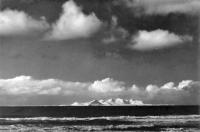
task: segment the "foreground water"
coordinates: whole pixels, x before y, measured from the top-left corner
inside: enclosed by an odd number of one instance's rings
[[[199,132],[200,130],[200,115],[180,115],[176,116],[174,115],[172,116],[128,116],[106,117],[101,117],[79,118],[72,117],[64,118],[58,118],[44,117],[22,118],[0,118],[0,131],[5,132],[19,132],[17,131],[24,132],[51,132],[74,131],[128,131],[147,132],[152,131],[175,132]]]

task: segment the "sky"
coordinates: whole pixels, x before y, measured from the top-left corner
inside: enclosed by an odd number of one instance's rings
[[[199,22],[200,6],[200,0],[117,0],[14,0],[0,0],[0,105],[67,105],[76,101],[81,102],[96,99],[120,98],[140,100],[145,103],[158,104],[182,104],[184,105],[199,104],[200,100],[199,96],[199,91],[200,85],[198,75]]]

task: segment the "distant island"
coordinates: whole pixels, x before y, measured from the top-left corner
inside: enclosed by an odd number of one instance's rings
[[[78,103],[80,102],[75,102],[70,105],[72,106],[135,106],[140,105],[138,106],[145,105],[151,105],[149,104],[145,104],[141,101],[139,100],[127,99],[115,98],[117,99],[112,99],[102,100],[104,99],[98,100],[93,100],[88,102]]]

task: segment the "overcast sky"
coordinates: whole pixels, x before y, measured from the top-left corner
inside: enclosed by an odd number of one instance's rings
[[[75,101],[85,101],[102,98],[104,99],[120,97],[129,99],[130,98],[141,100],[146,103],[173,104],[197,104],[200,102],[198,97],[200,85],[198,81],[198,52],[199,24],[198,17],[200,13],[200,0],[68,0],[0,0],[0,105],[52,105],[69,104]]]

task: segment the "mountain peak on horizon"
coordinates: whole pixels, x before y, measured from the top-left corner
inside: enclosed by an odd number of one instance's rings
[[[123,106],[138,105],[146,105],[141,101],[139,100],[127,99],[115,98],[117,99],[110,98],[112,99],[102,100],[104,99],[98,100],[94,100],[87,102],[81,103],[75,102],[70,105],[74,106]]]

